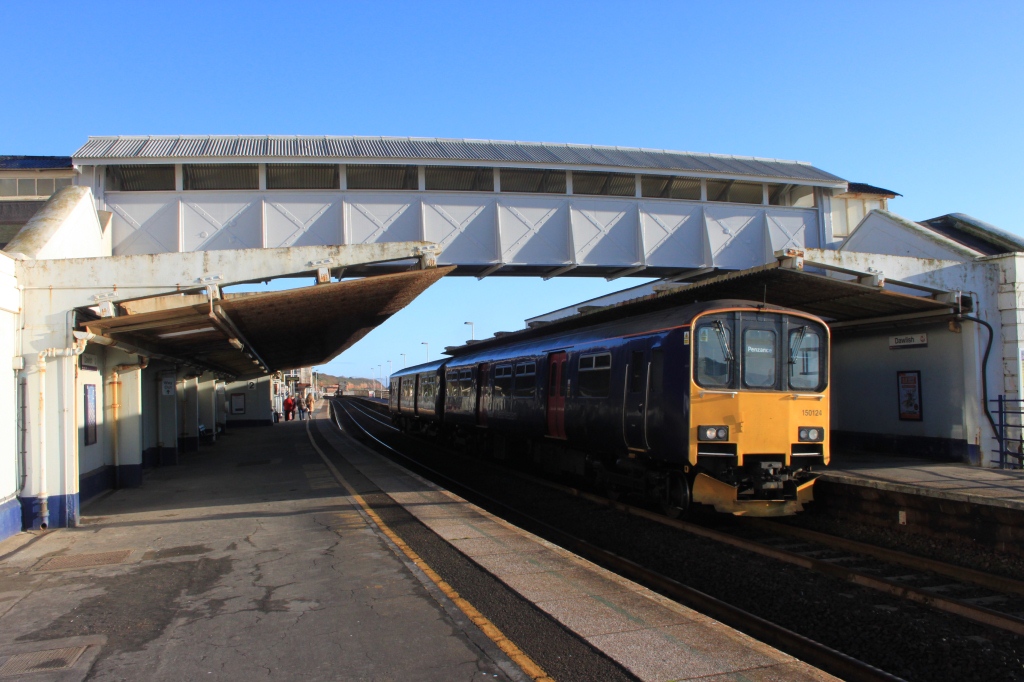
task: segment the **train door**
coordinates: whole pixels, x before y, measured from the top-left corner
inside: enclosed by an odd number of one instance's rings
[[[626,346],[626,356],[627,362],[623,392],[623,427],[625,443],[630,450],[646,451],[650,449],[647,439],[647,420],[650,379],[650,339],[631,339]]]
[[[490,363],[481,363],[478,368],[477,379],[476,410],[477,420],[477,424],[481,426],[487,426],[488,418],[488,405],[490,392],[488,388],[490,375]]]
[[[548,361],[547,422],[547,435],[554,438],[565,439],[565,403],[566,369],[567,355],[565,351],[548,354]]]

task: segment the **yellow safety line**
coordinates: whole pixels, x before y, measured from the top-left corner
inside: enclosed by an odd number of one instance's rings
[[[538,682],[554,682],[553,678],[547,675],[544,670],[510,640],[492,623],[436,573],[426,562],[393,531],[352,487],[317,445],[310,431],[309,423],[311,419],[306,421],[306,430],[311,444],[329,469],[335,478],[381,530],[451,601],[527,675]]]

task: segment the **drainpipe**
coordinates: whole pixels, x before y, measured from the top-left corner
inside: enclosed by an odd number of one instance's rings
[[[119,416],[121,383],[120,378],[120,373],[146,369],[149,360],[141,355],[137,364],[120,364],[113,366],[110,384],[111,388],[111,404],[112,416],[111,433],[112,455],[115,479],[115,488],[120,488],[119,451]]]
[[[39,488],[38,495],[40,499],[40,529],[45,530],[48,526],[49,513],[48,504],[46,457],[46,420],[45,416],[46,370],[46,362],[47,358],[66,357],[78,357],[85,349],[86,343],[85,339],[77,339],[72,347],[66,348],[49,348],[39,352],[37,356],[37,368],[40,382],[39,399]]]

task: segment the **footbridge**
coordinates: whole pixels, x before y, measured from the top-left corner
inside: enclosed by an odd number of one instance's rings
[[[274,136],[91,137],[73,156],[81,184],[91,187],[100,209],[112,213],[112,251],[117,255],[421,241],[440,245],[439,265],[456,266],[453,274],[476,276],[566,276],[702,278],[717,269],[736,270],[767,263],[778,250],[829,247],[833,240],[829,212],[832,193],[847,189],[846,181],[804,162],[616,147],[442,139]]]

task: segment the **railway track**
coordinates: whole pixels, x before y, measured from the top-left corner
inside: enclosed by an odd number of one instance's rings
[[[346,421],[379,446],[436,482],[468,499],[478,502],[507,519],[535,531],[540,530],[545,537],[583,557],[636,582],[649,586],[664,595],[825,671],[846,680],[865,681],[901,679],[866,663],[679,582],[658,572],[597,546],[481,492],[467,487],[464,483],[426,465],[376,436],[353,416],[353,411],[359,412],[362,419],[371,419],[383,427],[398,431],[381,417],[361,408],[335,401],[332,405],[332,417],[341,430],[347,430],[342,422]],[[590,495],[562,486],[566,490],[572,490],[579,496]]]
[[[1024,637],[1024,582],[839,537],[763,519],[736,519],[735,528],[723,530],[688,521],[672,519],[645,508],[632,505],[583,490],[520,472],[515,472],[534,483],[667,526],[903,599],[921,604]],[[395,428],[379,417],[364,411],[364,415],[390,428]]]

